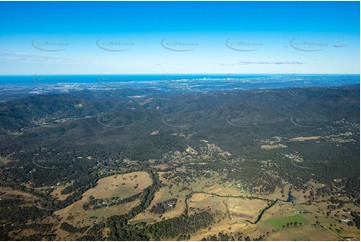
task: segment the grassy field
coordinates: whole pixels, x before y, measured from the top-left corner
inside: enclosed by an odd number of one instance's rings
[[[66,183],[68,184],[58,186],[52,191],[51,195],[55,197],[59,200],[64,200],[73,193],[65,194],[61,194],[61,191],[66,187],[70,185],[70,183]]]
[[[285,217],[270,219],[266,221],[264,221],[264,224],[272,226],[274,228],[278,229],[282,228],[282,227],[287,225],[287,223],[292,223],[296,222],[301,223],[306,223],[308,222],[303,216],[299,215],[295,215],[293,216]]]
[[[0,165],[5,165],[9,163],[10,161],[8,158],[0,156]]]
[[[152,223],[156,221],[152,218],[143,218],[145,219],[140,219],[132,220],[128,223],[131,224],[131,225],[143,222],[146,223]]]
[[[298,227],[283,229],[278,231],[266,237],[266,240],[291,241],[300,240],[308,241],[307,240],[321,241],[319,240],[324,241],[337,240],[337,237],[328,231],[318,226],[306,225]]]
[[[209,228],[198,231],[197,234],[191,237],[192,240],[199,240],[210,235],[220,233],[218,232],[227,233],[233,233],[241,230],[248,229],[254,230],[255,226],[248,223],[246,220],[256,220],[257,217],[262,209],[264,209],[267,205],[266,201],[255,199],[253,200],[241,198],[233,198],[218,196],[202,193],[196,193],[188,200],[189,208],[189,215],[200,211],[209,210],[214,213],[219,212],[220,215],[216,216],[213,224]],[[222,194],[228,194],[227,187]]]
[[[353,226],[348,226],[346,222],[337,223],[337,219],[344,218],[352,219],[350,215],[343,210],[349,206],[354,206],[351,204],[346,204],[344,209],[334,209],[330,211],[327,206],[331,204],[330,202],[315,202],[309,205],[301,204],[297,204],[292,205],[292,203],[279,202],[265,213],[262,219],[258,224],[253,234],[255,237],[262,235],[268,235],[264,240],[338,240],[343,238],[341,237],[348,237],[356,239],[360,237],[359,230]],[[293,226],[293,224],[287,228],[287,223],[291,223],[295,222],[302,223],[302,225]],[[326,216],[326,212],[330,212],[328,217]],[[315,223],[319,223],[321,225],[315,225]],[[299,214],[302,210],[303,214]]]
[[[138,193],[144,190],[144,189],[152,184],[152,181],[148,173],[144,172],[134,172],[132,173],[110,176],[99,180],[96,187],[91,189],[84,193],[84,196],[92,195],[93,197],[101,199],[104,198],[108,198],[112,196],[124,198],[129,197]],[[134,187],[138,184],[137,188]]]
[[[228,206],[227,208],[226,198],[219,197],[207,194],[201,193],[196,193],[198,194],[193,194],[193,195],[188,201],[189,209],[189,213],[190,215],[196,212],[209,209],[214,212],[219,211],[225,214],[225,213],[227,213]]]

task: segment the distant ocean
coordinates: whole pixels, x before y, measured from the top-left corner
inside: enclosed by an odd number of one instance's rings
[[[244,79],[249,78],[265,78],[270,77],[276,75],[244,75],[222,74],[130,74],[124,75],[108,74],[86,75],[39,75],[36,74],[32,75],[8,75],[0,76],[0,85],[9,85],[13,84],[30,85],[37,84],[38,81],[45,84],[68,83],[95,83],[104,82],[108,83],[125,82],[136,82],[159,81],[164,81],[184,79],[197,80],[217,79],[238,78]]]
[[[179,87],[196,88],[210,88],[215,89],[225,87],[232,87],[259,88],[276,88],[300,86],[335,86],[360,84],[360,75],[356,74],[350,75],[321,75],[285,74],[273,74],[265,75],[249,74],[245,75],[233,74],[163,74],[141,75],[114,75],[101,74],[97,75],[40,75],[6,76],[0,76],[0,86],[43,86],[74,84],[88,84],[92,86],[117,87],[125,86],[129,87],[134,86],[150,86],[167,85],[175,88]]]

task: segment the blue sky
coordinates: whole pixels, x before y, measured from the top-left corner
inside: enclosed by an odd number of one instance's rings
[[[256,73],[327,73],[347,73],[358,74],[360,62],[359,2],[105,2],[0,2],[0,75],[27,74],[103,74],[216,73]]]

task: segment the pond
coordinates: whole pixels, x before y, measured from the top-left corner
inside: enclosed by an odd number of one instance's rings
[[[295,198],[291,193],[290,193],[288,193],[288,197],[286,201],[287,202],[291,202],[296,199]]]

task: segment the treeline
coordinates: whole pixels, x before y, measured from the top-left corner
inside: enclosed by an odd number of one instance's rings
[[[218,234],[212,235],[204,238],[203,237],[201,241],[240,241],[244,240],[249,241],[252,239],[249,236],[243,237],[243,235],[241,232],[237,232],[233,234],[229,234],[225,232],[219,232]]]
[[[360,214],[355,212],[351,211],[351,215],[353,219],[353,221],[355,225],[359,230],[360,228]]]
[[[145,233],[150,234],[153,240],[158,240],[174,238],[178,236],[182,236],[189,234],[194,233],[198,230],[203,228],[207,228],[214,220],[214,219],[211,213],[207,211],[202,212],[194,214],[190,216],[182,215],[179,217],[174,218],[163,221],[150,225],[145,228]]]
[[[355,199],[359,202],[360,200],[360,176],[354,176],[350,178],[349,178],[346,183],[345,188],[347,194]]]
[[[72,233],[84,233],[88,227],[77,228],[66,222],[63,222],[60,226],[61,229],[67,232]]]

